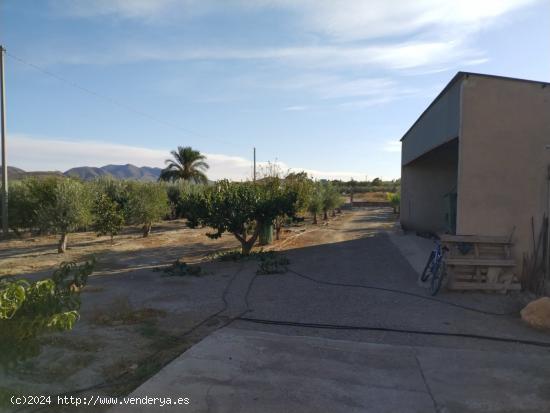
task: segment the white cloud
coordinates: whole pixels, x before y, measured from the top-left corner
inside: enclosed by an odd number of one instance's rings
[[[154,149],[96,141],[73,141],[55,138],[41,138],[20,134],[9,134],[9,164],[29,171],[40,170],[57,170],[64,171],[73,167],[82,166],[100,167],[109,164],[125,164],[129,163],[139,166],[164,167],[164,160],[170,156],[168,149],[164,150]],[[252,161],[243,157],[205,153],[210,167],[208,175],[211,180],[223,179],[242,180],[250,178],[252,173]],[[356,172],[340,171],[322,171],[297,167],[291,167],[282,162],[277,162],[282,171],[305,171],[314,178],[347,179],[351,177],[358,179],[365,175]],[[265,166],[267,163],[259,163],[258,166]]]
[[[319,67],[348,67],[365,66],[399,70],[408,70],[421,67],[434,70],[446,67],[451,63],[478,64],[487,60],[483,51],[471,46],[472,35],[498,21],[503,16],[541,0],[391,0],[358,0],[345,2],[329,0],[228,0],[223,2],[207,0],[58,0],[54,4],[66,14],[81,17],[113,15],[120,18],[161,21],[163,17],[171,19],[184,15],[200,15],[206,13],[223,13],[227,8],[244,12],[263,10],[267,8],[282,10],[288,14],[287,26],[302,39],[304,33],[315,33],[319,39],[313,44],[290,46],[248,48],[226,45],[220,48],[186,48],[179,42],[169,46],[163,38],[162,43],[145,45],[142,40],[136,45],[122,44],[112,49],[105,48],[97,52],[88,49],[85,54],[74,53],[70,56],[60,57],[65,62],[107,64],[141,61],[230,60],[272,59],[289,63]],[[404,42],[397,38],[406,36],[411,40]]]
[[[148,22],[163,22],[157,18],[171,19],[175,16],[209,13],[221,13],[230,8],[246,12],[268,9],[277,9],[286,12],[297,27],[341,41],[352,41],[408,34],[422,30],[429,31],[433,33],[466,34],[473,32],[500,16],[536,2],[537,0],[412,0],[356,0],[343,2],[336,0],[153,0],[52,0],[55,9],[64,14],[77,17],[112,16],[119,18],[142,20]]]
[[[293,66],[323,69],[356,68],[372,68],[398,70],[407,70],[423,67],[440,67],[459,62],[473,64],[483,63],[487,59],[482,51],[468,47],[458,41],[413,41],[371,46],[358,46],[332,45],[268,48],[182,48],[181,45],[171,46],[166,44],[146,46],[142,44],[138,47],[130,44],[118,45],[113,49],[103,48],[101,52],[88,51],[85,55],[78,52],[58,53],[48,58],[50,63],[89,64],[101,64],[105,65],[154,61],[179,62],[184,61],[213,61],[264,60],[279,61]]]
[[[446,33],[455,38],[459,35],[467,35],[476,31],[490,23],[496,18],[525,6],[535,3],[538,0],[413,0],[357,0],[345,2],[330,0],[259,0],[253,4],[275,7],[296,12],[300,26],[314,32],[323,34],[339,41],[352,41],[410,34],[420,31],[428,32],[438,37]]]
[[[90,0],[52,0],[52,3],[57,11],[65,15],[85,18],[98,16],[101,17],[111,15],[119,18],[134,19],[142,19],[149,20],[160,17],[168,16],[173,9],[177,7],[181,9],[188,10],[192,7],[198,7],[199,3],[192,0]]]

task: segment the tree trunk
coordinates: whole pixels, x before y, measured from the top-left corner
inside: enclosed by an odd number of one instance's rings
[[[276,229],[276,240],[280,240],[280,235],[282,227],[280,226],[279,225]]]
[[[317,224],[318,223],[317,220],[317,215],[315,212],[313,215],[313,224]]]
[[[239,234],[234,234],[236,237],[241,243],[241,253],[244,255],[249,255],[250,252],[254,246],[259,235],[261,225],[258,223],[253,235],[247,240],[246,239],[246,232],[243,236],[237,235]]]
[[[324,216],[323,218],[325,221],[328,220],[328,211],[326,209],[322,212],[324,212]]]
[[[58,253],[65,253],[67,246],[68,233],[62,233],[58,246]]]
[[[331,216],[332,214],[332,217],[334,217],[336,216],[336,212],[333,208],[332,212]]]
[[[151,231],[152,224],[150,223],[143,225],[143,238],[144,238],[148,237]]]
[[[111,245],[115,244],[114,243],[114,236],[111,232],[110,237]]]

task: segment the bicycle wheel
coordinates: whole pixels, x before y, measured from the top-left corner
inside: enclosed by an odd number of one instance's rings
[[[428,279],[431,273],[432,264],[435,256],[435,252],[431,251],[429,258],[423,271],[421,275],[421,281],[424,282]]]
[[[445,266],[442,259],[440,259],[439,262],[435,263],[436,268],[434,268],[430,285],[430,292],[432,296],[435,296],[440,290],[445,273]]]

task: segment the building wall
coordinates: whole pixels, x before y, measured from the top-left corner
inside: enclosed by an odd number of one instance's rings
[[[434,102],[421,116],[418,120],[404,136],[402,146],[402,165],[405,165],[429,151],[459,136],[460,85],[460,80],[458,80],[439,96]]]
[[[403,228],[412,230],[439,233],[446,230],[445,213],[447,209],[444,195],[457,189],[458,150],[458,138],[454,140],[435,149],[406,165],[402,166],[401,205],[400,217]]]
[[[463,79],[462,107],[459,155],[457,221],[457,233],[465,235],[470,234],[507,236],[515,229],[515,243],[514,254],[517,261],[521,262],[522,253],[532,249],[531,217],[534,217],[537,233],[541,223],[542,216],[547,210],[548,195],[547,188],[548,167],[550,163],[550,149],[545,149],[545,145],[550,145],[550,88],[537,83],[473,76]]]

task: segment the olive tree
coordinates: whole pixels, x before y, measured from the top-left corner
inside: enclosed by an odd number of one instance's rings
[[[323,209],[323,198],[322,191],[319,184],[317,184],[314,191],[310,195],[308,202],[307,207],[308,212],[312,214],[313,220],[313,225],[318,223],[317,219],[317,215],[321,213]]]
[[[42,204],[38,206],[37,216],[38,220],[38,224],[42,230],[61,235],[58,246],[58,252],[63,254],[66,250],[69,232],[70,233],[89,224],[91,216],[90,199],[90,195],[86,188],[81,182],[70,179],[60,178],[55,180],[55,184],[51,189],[52,191],[51,196],[45,196]]]
[[[249,254],[257,239],[262,226],[266,223],[272,222],[277,216],[284,215],[294,216],[295,193],[285,191],[279,186],[270,184],[247,182],[241,183],[224,180],[211,187],[206,188],[203,193],[190,193],[187,198],[185,208],[189,226],[194,227],[201,225],[213,228],[215,232],[205,234],[211,238],[219,238],[226,232],[233,234],[240,243],[242,254]]]
[[[26,230],[31,230],[36,223],[36,208],[37,206],[33,199],[28,183],[25,181],[14,181],[10,187],[10,195],[8,199],[9,219],[8,226],[17,235]]]
[[[23,231],[31,231],[35,230],[48,231],[44,227],[44,225],[40,225],[38,212],[46,205],[52,205],[55,201],[55,193],[59,178],[55,177],[31,177],[20,181],[13,182],[10,187],[9,205],[9,227],[14,233],[18,235]]]
[[[324,220],[328,220],[328,211],[331,210],[333,211],[333,216],[335,215],[333,210],[337,208],[342,205],[342,200],[341,196],[339,192],[335,186],[329,182],[326,182],[322,187],[321,196],[322,194],[322,207],[324,215]]]
[[[149,236],[153,223],[157,222],[167,216],[169,212],[168,198],[165,187],[161,184],[155,183],[128,182],[128,203],[126,211],[127,220],[130,224],[142,225],[143,237]]]

